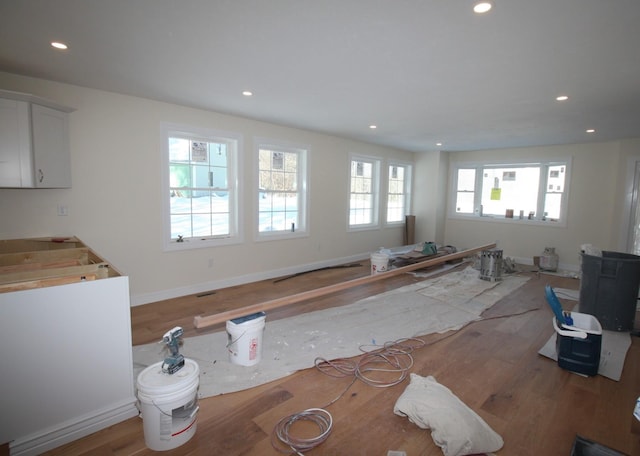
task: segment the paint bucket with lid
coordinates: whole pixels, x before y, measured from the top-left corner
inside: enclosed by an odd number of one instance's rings
[[[389,255],[385,253],[381,253],[377,252],[378,253],[372,253],[370,258],[371,264],[371,275],[379,274],[380,273],[387,272],[389,268]]]
[[[173,374],[163,373],[162,366],[163,362],[156,363],[146,368],[138,375],[137,382],[139,405],[142,414],[145,443],[150,450],[161,451],[173,449],[187,442],[195,433],[197,425],[198,399],[197,393],[199,384],[199,366],[195,361],[185,358],[185,365],[178,371]]]
[[[265,327],[266,314],[263,312],[259,312],[250,315],[226,321],[226,328],[228,335],[228,340],[227,347],[229,354],[229,359],[231,363],[245,366],[252,366],[259,363],[262,355],[263,335]]]

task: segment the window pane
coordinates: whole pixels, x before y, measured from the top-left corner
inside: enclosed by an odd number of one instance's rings
[[[169,185],[170,197],[169,202],[171,239],[186,238],[205,238],[213,236],[229,236],[231,232],[231,206],[229,200],[231,191],[228,187],[229,178],[228,155],[228,144],[221,142],[196,140],[174,137],[169,137]]]
[[[269,148],[259,148],[258,153],[258,204],[259,232],[292,231],[292,226],[296,231],[304,228],[299,217],[304,195],[298,191],[298,181],[305,176],[299,174],[307,171],[300,169],[303,163],[302,154],[307,152],[303,150],[273,150]]]
[[[456,211],[458,213],[474,213],[474,192],[457,192]]]
[[[475,182],[476,170],[472,168],[473,169],[459,169],[457,175],[457,184],[456,205],[455,209],[456,213],[468,213],[470,214],[474,212],[475,192]]]
[[[512,167],[508,168],[483,168],[481,205],[484,215],[491,215],[504,216],[507,209],[511,209],[517,214],[521,210],[526,214],[537,211],[538,192],[540,175],[540,167]]]
[[[547,193],[545,199],[545,203],[544,208],[545,218],[559,220],[561,213],[562,193]]]
[[[475,189],[475,181],[476,169],[458,169],[457,186],[457,191],[469,191],[473,192]]]
[[[387,222],[400,222],[404,220],[404,217],[407,211],[406,206],[407,197],[406,199],[407,182],[405,180],[405,166],[397,165],[390,165],[388,168],[388,184],[387,207]]]
[[[360,159],[352,159],[351,164],[350,199],[349,208],[349,225],[369,225],[377,223],[377,212],[373,202],[378,200],[378,195],[373,192],[378,187],[379,171],[379,166],[377,161],[368,161]]]
[[[549,166],[548,169],[547,188],[547,192],[564,192],[565,180],[565,165],[557,165],[555,166]]]

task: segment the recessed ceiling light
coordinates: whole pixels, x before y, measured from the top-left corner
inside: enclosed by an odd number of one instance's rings
[[[595,129],[588,129],[587,128],[586,133],[595,133]]]
[[[51,42],[51,46],[57,49],[64,50],[68,49],[68,46],[65,44],[61,42],[57,42],[53,41],[55,42]]]
[[[493,5],[493,1],[485,0],[483,1],[476,1],[473,8],[474,12],[478,13],[479,14],[485,13],[492,9]]]
[[[436,146],[442,146],[442,144],[443,143],[440,142],[436,143]]]
[[[565,95],[559,95],[561,96],[557,96],[556,99],[558,101],[564,101],[568,100],[569,97]]]
[[[372,129],[377,129],[377,126],[375,125],[370,125],[369,128]]]
[[[254,94],[250,91],[246,90],[242,92],[242,96],[243,95],[247,97],[249,97],[253,95]]]

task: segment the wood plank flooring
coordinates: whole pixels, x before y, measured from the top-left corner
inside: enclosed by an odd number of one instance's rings
[[[574,437],[578,434],[629,455],[640,455],[640,428],[631,414],[640,391],[640,338],[633,337],[621,380],[616,382],[600,376],[585,378],[560,369],[556,363],[536,353],[553,333],[551,323],[552,313],[544,298],[544,286],[548,283],[555,287],[578,289],[578,280],[528,272],[530,281],[485,312],[484,319],[453,333],[423,337],[427,345],[414,353],[415,363],[411,371],[422,376],[433,375],[438,382],[448,387],[503,437],[505,444],[498,456],[570,455]],[[281,455],[271,447],[270,435],[275,425],[282,417],[313,407],[322,407],[343,392],[351,380],[332,378],[313,368],[253,389],[201,400],[196,433],[190,441],[164,455]],[[403,450],[409,456],[435,456],[443,453],[433,442],[429,431],[420,429],[406,419],[393,414],[393,406],[408,382],[389,388],[375,388],[356,381],[341,398],[326,409],[333,415],[334,426],[329,438],[306,455],[386,455],[388,450]],[[276,283],[266,281],[219,290],[204,296],[190,296],[132,308],[133,344],[141,344],[160,340],[164,332],[176,325],[183,326],[186,336],[224,330],[222,325],[198,330],[193,328],[192,317],[239,307],[369,274],[368,263],[359,268],[319,271]],[[157,455],[145,446],[141,418],[133,418],[52,451],[47,455]],[[421,280],[407,274],[280,309],[269,314],[267,322],[303,312],[337,306]]]

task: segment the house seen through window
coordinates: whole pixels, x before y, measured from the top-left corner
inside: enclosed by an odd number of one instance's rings
[[[305,233],[307,229],[306,212],[306,159],[307,149],[276,145],[260,144],[258,148],[258,235],[264,238],[276,235],[283,236],[293,236]]]
[[[569,161],[564,162],[556,162],[502,165],[498,164],[468,165],[462,164],[456,165],[453,176],[454,182],[454,214],[510,219],[521,219],[551,222],[565,222],[566,214],[567,187],[569,179]]]
[[[194,132],[166,129],[165,134],[167,153],[167,176],[166,189],[168,196],[165,209],[168,240],[165,240],[165,245],[190,243],[189,247],[193,247],[200,241],[228,240],[238,235],[236,218],[237,214],[236,175],[237,139],[203,135],[202,132]]]
[[[378,226],[378,198],[380,161],[378,159],[363,157],[354,157],[351,159],[350,176],[349,224],[349,228],[368,227]]]
[[[397,223],[404,222],[405,215],[409,214],[410,208],[411,176],[411,166],[403,164],[389,164],[388,169],[387,204],[386,219],[387,223]]]

